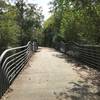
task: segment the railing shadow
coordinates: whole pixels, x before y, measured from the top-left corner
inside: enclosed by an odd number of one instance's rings
[[[69,82],[69,83],[71,86],[72,87],[67,87],[66,85],[66,91],[63,91],[59,93],[54,93],[57,99],[60,100],[100,100],[100,71],[97,69],[96,69],[89,67],[82,62],[80,60],[68,55],[66,55],[62,53],[57,53],[59,54],[52,55],[61,59],[64,59],[66,63],[70,63],[71,64],[74,71],[76,71],[76,72],[80,77],[81,79],[82,77],[82,81],[80,80],[79,80],[75,82],[71,81],[73,82]]]
[[[100,100],[100,97],[99,92],[95,92],[91,91],[91,87],[93,87],[89,85],[84,81],[85,82],[81,81],[77,81],[79,82],[70,82],[69,84],[73,85],[72,86],[72,88],[68,88],[68,86],[64,92],[56,93],[55,94],[56,98],[59,100]]]
[[[65,60],[66,63],[76,64],[77,65],[81,65],[82,67],[83,63],[77,59],[74,58],[74,57],[67,55],[63,53],[59,53],[59,54],[52,55],[54,56]]]

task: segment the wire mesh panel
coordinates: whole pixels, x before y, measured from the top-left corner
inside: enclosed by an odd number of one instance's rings
[[[58,45],[60,46],[55,45],[58,47],[54,47],[58,49],[56,50],[59,50],[61,53],[63,50],[63,54],[64,53],[78,59],[79,60],[85,63],[86,64],[91,66],[92,67],[100,69],[100,46],[96,45],[87,45],[79,44],[75,42],[69,42],[65,43],[59,42]]]
[[[69,43],[69,46],[68,44],[66,48],[70,48],[71,49],[66,49],[66,52],[69,53],[69,51],[72,51],[74,55],[71,55],[76,58],[77,58],[83,62],[93,67],[100,69],[100,46],[96,45],[81,45],[77,43],[73,42],[71,43]]]

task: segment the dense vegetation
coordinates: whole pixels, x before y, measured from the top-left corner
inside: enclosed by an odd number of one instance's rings
[[[40,44],[45,43],[45,46],[53,46],[55,42],[56,43],[60,41],[68,42],[69,41],[74,41],[82,43],[95,44],[100,44],[100,0],[51,0],[50,5],[49,3],[50,7],[51,17],[46,20],[42,26],[43,20],[42,9],[35,4],[28,4],[27,1],[23,0],[13,0],[16,2],[12,4],[10,1],[12,0],[0,0],[0,54],[7,48],[17,46],[26,44],[29,40],[35,40],[37,39]]]
[[[29,4],[24,0],[14,0],[15,2],[16,3],[9,2],[12,0],[0,0],[0,53],[2,53],[6,48],[22,45],[26,44],[29,40],[39,39],[39,41],[41,41],[40,39],[41,35],[40,32],[41,34],[41,29],[42,25],[41,24],[43,20],[42,10],[40,6],[39,8],[36,4]]]
[[[69,41],[74,41],[82,43],[95,44],[100,44],[100,0],[52,0],[54,1],[50,2],[51,10],[49,11],[53,14],[52,15],[47,21],[45,21],[44,25],[44,29],[45,43],[50,46],[54,43],[62,40],[66,42]]]

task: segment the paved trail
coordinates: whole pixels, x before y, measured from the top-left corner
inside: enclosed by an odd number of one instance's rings
[[[41,48],[37,53],[33,55],[33,56],[29,62],[28,66],[24,69],[11,86],[11,88],[8,93],[4,96],[4,100],[82,100],[84,99],[76,99],[73,97],[75,99],[72,99],[72,97],[65,93],[65,91],[66,91],[73,86],[71,83],[76,83],[74,82],[80,81],[81,83],[81,79],[79,75],[79,73],[78,75],[74,69],[73,71],[72,64],[67,62],[61,55],[62,55],[61,53],[57,52],[53,49],[45,48]]]

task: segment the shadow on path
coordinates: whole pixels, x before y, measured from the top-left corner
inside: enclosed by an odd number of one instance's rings
[[[57,57],[63,59],[65,59],[66,63],[68,63],[72,64],[73,70],[76,71],[77,74],[79,74],[79,76],[84,80],[80,81],[80,80],[76,82],[70,82],[68,83],[72,86],[71,87],[67,87],[67,84],[66,87],[65,91],[63,91],[59,93],[54,93],[57,99],[60,100],[100,100],[100,71],[97,70],[89,67],[88,66],[83,64],[84,63],[79,62],[73,58],[70,57],[64,54],[60,53],[61,54],[52,55]]]

